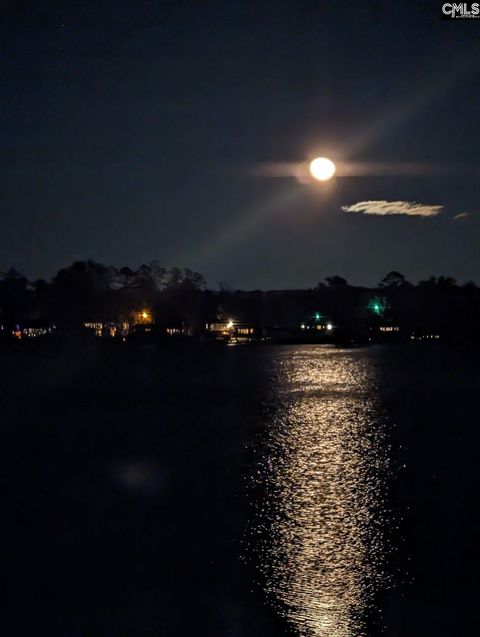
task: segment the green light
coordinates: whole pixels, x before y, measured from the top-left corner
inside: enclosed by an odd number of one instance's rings
[[[316,314],[315,312],[315,320],[318,321],[321,319],[321,314],[317,312]]]
[[[377,299],[372,299],[369,304],[368,306],[371,312],[378,316],[382,316],[384,313],[386,305],[384,301]]]

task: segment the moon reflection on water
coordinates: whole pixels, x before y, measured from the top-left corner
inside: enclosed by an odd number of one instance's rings
[[[276,403],[272,408],[271,428],[263,451],[261,476],[267,494],[257,513],[258,532],[263,536],[258,545],[258,560],[269,599],[302,637],[360,637],[365,635],[366,618],[374,612],[374,596],[379,587],[387,584],[383,563],[386,550],[385,529],[389,517],[385,493],[385,481],[389,469],[388,448],[376,384],[376,371],[367,350],[346,350],[311,347],[285,350],[278,360],[275,380]]]

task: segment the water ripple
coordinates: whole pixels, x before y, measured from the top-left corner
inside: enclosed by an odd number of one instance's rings
[[[382,414],[377,398],[375,368],[367,351],[354,351],[319,348],[284,349],[278,361],[275,382],[276,405],[273,409],[269,436],[265,446],[259,480],[266,487],[267,497],[258,507],[259,559],[265,588],[274,604],[296,629],[299,635],[313,637],[359,637],[365,634],[366,617],[370,615],[375,592],[385,579],[383,569],[385,548],[384,531],[388,516],[385,504],[385,477],[389,471]]]

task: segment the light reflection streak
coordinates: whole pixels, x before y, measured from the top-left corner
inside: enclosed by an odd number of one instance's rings
[[[204,265],[213,261],[223,254],[234,248],[240,243],[250,238],[263,223],[267,223],[273,216],[290,207],[300,198],[301,190],[293,188],[288,188],[275,195],[255,204],[250,208],[233,218],[228,219],[223,227],[213,232],[204,244],[196,247],[193,251],[177,256],[176,262],[185,263],[200,263]]]
[[[336,167],[334,179],[345,178],[402,177],[422,178],[432,176],[463,176],[474,177],[480,175],[480,167],[460,163],[416,162],[390,162],[386,161],[380,162],[355,161],[343,160],[333,157]],[[250,170],[250,176],[255,177],[280,178],[290,178],[304,184],[312,184],[319,183],[310,175],[309,162],[268,162],[270,163],[259,164]]]
[[[313,637],[359,637],[365,634],[365,618],[371,613],[374,593],[385,578],[382,565],[385,549],[383,534],[387,517],[384,493],[384,481],[388,467],[388,457],[375,389],[375,371],[367,352],[316,348],[300,348],[293,353],[287,349],[279,362],[276,387],[281,408],[276,408],[263,465],[268,495],[263,510],[259,514],[259,527],[264,529],[265,537],[260,543],[260,567],[263,572],[266,589],[274,604],[296,629],[299,635]]]

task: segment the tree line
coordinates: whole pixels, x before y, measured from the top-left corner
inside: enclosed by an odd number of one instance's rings
[[[399,272],[391,271],[373,287],[352,286],[341,276],[328,276],[311,289],[262,291],[208,290],[203,275],[186,268],[163,268],[157,260],[134,269],[126,267],[117,268],[88,260],[75,262],[59,270],[52,279],[31,281],[14,269],[0,275],[0,322],[7,325],[37,320],[50,321],[61,327],[77,327],[88,321],[115,321],[130,320],[133,313],[147,307],[159,324],[182,324],[191,334],[204,328],[205,322],[230,318],[264,327],[293,327],[310,321],[327,319],[343,329],[357,332],[382,324],[397,324],[407,329],[436,331],[445,334],[475,334],[480,320],[480,289],[472,282],[460,285],[449,276],[432,277],[413,285]]]

